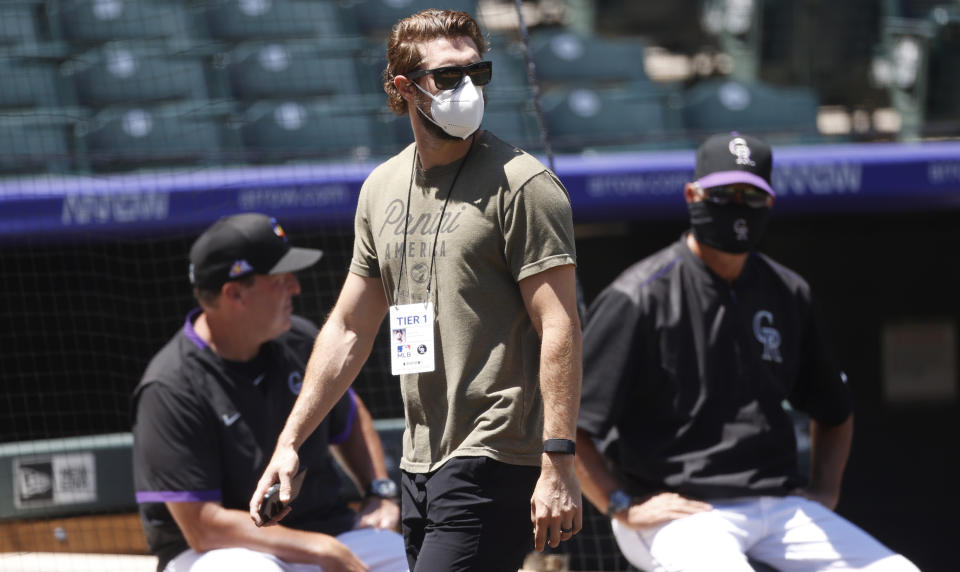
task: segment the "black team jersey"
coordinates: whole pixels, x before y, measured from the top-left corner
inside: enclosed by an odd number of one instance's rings
[[[256,359],[242,363],[228,361],[215,354],[193,330],[193,319],[200,313],[197,309],[188,316],[184,326],[151,361],[133,396],[133,457],[136,497],[150,549],[159,557],[159,569],[188,546],[164,502],[216,501],[228,508],[247,512],[249,501],[297,396],[318,329],[305,319],[293,315],[291,330],[262,346]],[[301,465],[309,469],[300,493],[283,523],[288,527],[337,535],[353,528],[355,514],[346,506],[328,445],[342,442],[350,434],[357,411],[353,393],[350,389],[300,449]]]
[[[825,425],[838,425],[851,414],[851,401],[846,379],[826,351],[814,313],[808,284],[798,275],[762,254],[751,252],[739,277],[732,285],[714,274],[686,245],[684,238],[630,267],[600,294],[589,310],[584,332],[584,382],[578,427],[599,438],[617,477],[628,492],[638,497],[667,490],[702,500],[760,495],[784,495],[807,480],[798,474],[796,441],[790,416],[782,406],[783,399]]]

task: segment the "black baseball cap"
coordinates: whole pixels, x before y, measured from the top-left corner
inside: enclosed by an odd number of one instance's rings
[[[322,255],[322,251],[317,249],[291,247],[283,229],[274,218],[258,213],[244,213],[221,218],[199,236],[191,247],[189,277],[193,286],[216,291],[226,282],[255,274],[278,274],[300,270],[316,263]]]
[[[761,139],[748,135],[733,132],[726,134],[718,134],[710,137],[697,149],[696,158],[695,179],[702,189],[738,183],[750,184],[767,192],[773,196],[777,196],[771,186],[772,154],[770,146]]]

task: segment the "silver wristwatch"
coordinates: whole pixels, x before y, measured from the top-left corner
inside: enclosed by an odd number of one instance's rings
[[[373,479],[370,483],[367,490],[367,497],[377,497],[387,499],[396,499],[398,495],[398,489],[396,484],[391,478],[384,478],[380,479]]]
[[[607,509],[605,515],[611,518],[630,507],[632,503],[632,498],[628,493],[621,489],[617,489],[610,495]]]

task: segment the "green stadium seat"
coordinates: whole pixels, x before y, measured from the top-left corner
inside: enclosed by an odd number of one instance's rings
[[[926,119],[932,135],[955,135],[960,117],[960,63],[960,2],[949,5],[944,4],[933,9],[928,17],[936,24],[936,33],[929,46],[929,59],[927,73],[927,83]]]
[[[389,31],[397,21],[425,9],[432,8],[440,8],[467,12],[473,16],[477,16],[477,0],[449,0],[439,3],[429,0],[352,0],[343,3],[343,20],[356,22],[358,31],[362,34],[384,38]]]
[[[511,104],[503,105],[491,103],[485,110],[482,128],[488,130],[504,141],[528,151],[542,150],[542,145],[536,116],[530,104]]]
[[[4,112],[0,117],[0,173],[5,175],[31,173],[63,173],[68,171],[71,161],[70,134],[74,124],[66,118],[52,116],[48,113],[38,113]]]
[[[663,2],[630,0],[592,0],[595,17],[594,32],[598,34],[627,35],[646,38],[654,45],[663,47],[672,52],[688,54],[693,54],[711,45],[712,40],[703,23],[704,8],[710,5],[702,0],[672,0]]]
[[[532,34],[530,42],[538,81],[559,84],[576,84],[583,87],[594,88],[599,85],[649,81],[643,67],[645,42],[635,39],[607,39],[600,37],[587,37],[568,32],[551,32]]]
[[[136,108],[106,108],[98,113],[81,135],[86,160],[94,171],[114,171],[150,167],[164,167],[174,165],[208,165],[224,163],[224,149],[228,148],[223,119],[217,115],[189,110],[184,106],[159,106]]]
[[[340,38],[348,38],[357,35],[351,21],[341,18],[341,12],[333,1],[281,0],[211,0],[205,3],[205,17],[210,37],[229,42],[242,42],[254,40],[298,39],[309,39],[326,42]]]
[[[523,54],[522,43],[510,41],[502,36],[491,35],[489,39],[491,48],[483,58],[493,62],[493,78],[491,82],[484,90],[492,100],[528,100],[530,96],[530,90],[528,85],[526,61]]]
[[[205,99],[207,95],[203,64],[200,59],[187,56],[170,55],[138,46],[118,43],[114,43],[76,56],[73,76],[79,104],[95,107],[110,105],[191,99]]]
[[[621,89],[599,89],[578,88],[570,90],[551,90],[544,93],[541,104],[553,148],[560,151],[574,151],[597,147],[618,147],[643,148],[662,144],[664,135],[680,128],[680,122],[675,111],[664,103],[663,98],[656,94],[639,91],[635,93]]]
[[[286,42],[261,45],[243,45],[231,52],[227,69],[232,93],[236,98],[246,100],[275,98],[294,99],[310,96],[357,94],[360,90],[354,60],[346,57],[330,56],[310,44]]]
[[[386,43],[382,41],[373,41],[368,43],[353,56],[357,72],[358,83],[363,93],[374,94],[381,98],[381,103],[385,106],[385,98],[382,81],[382,75],[386,68]]]
[[[36,41],[36,35],[37,23],[31,3],[25,2],[13,4],[0,4],[0,47],[30,44]]]
[[[53,3],[56,8],[63,37],[72,44],[100,44],[116,40],[166,40],[185,37],[193,27],[186,11],[185,3],[166,0],[63,0]]]
[[[334,99],[320,102],[268,101],[259,102],[247,108],[241,131],[246,155],[251,162],[265,162],[270,163],[305,160],[348,159],[364,159],[370,156],[377,144],[374,130],[375,120],[369,109],[352,108],[340,100]]]
[[[60,102],[58,95],[61,89],[58,67],[53,63],[21,58],[1,58],[0,63],[0,94],[0,108],[20,108],[57,106]]]
[[[698,83],[686,91],[683,96],[682,112],[684,124],[687,130],[698,135],[729,130],[741,130],[780,139],[802,141],[813,141],[818,139],[817,120],[819,103],[816,93],[811,89],[802,87],[782,88],[759,82],[748,83],[724,79],[712,79]]]

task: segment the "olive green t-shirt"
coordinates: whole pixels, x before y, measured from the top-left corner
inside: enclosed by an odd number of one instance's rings
[[[464,159],[422,172],[413,145],[377,167],[366,180],[360,193],[355,221],[355,242],[350,271],[364,277],[380,277],[390,305],[430,301],[434,302],[435,371],[399,376],[406,417],[401,468],[410,472],[431,472],[453,456],[485,456],[510,464],[539,465],[542,443],[543,410],[538,378],[540,341],[524,305],[518,281],[556,266],[576,264],[570,196],[554,175],[535,158],[483,130]],[[409,222],[405,222],[408,193],[410,198]]]

